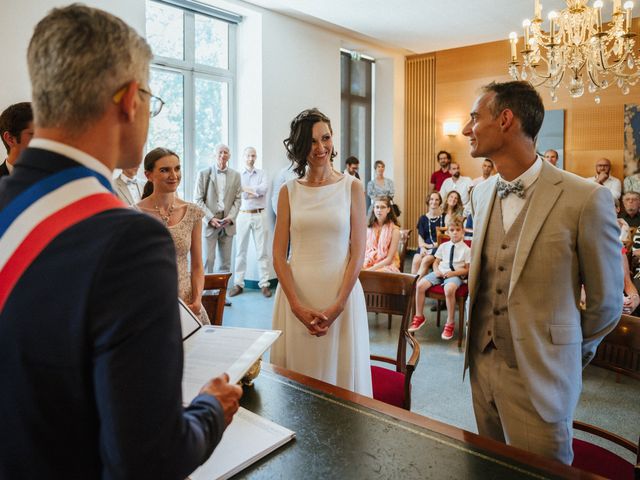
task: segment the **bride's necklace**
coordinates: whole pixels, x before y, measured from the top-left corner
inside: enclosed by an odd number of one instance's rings
[[[175,207],[175,203],[172,203],[168,208],[164,214],[163,212],[157,204],[153,205],[157,213],[165,226],[168,226],[169,221]]]
[[[318,180],[311,179],[309,175],[307,175],[307,182],[310,184],[317,185],[321,185],[327,182],[333,175],[333,170],[331,170],[327,176]]]

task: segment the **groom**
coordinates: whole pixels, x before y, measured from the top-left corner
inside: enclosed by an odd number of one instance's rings
[[[554,167],[535,155],[536,138],[544,116],[544,107],[540,96],[527,81],[485,85],[462,132],[469,138],[472,158],[491,158],[499,174],[474,187],[471,204],[475,226],[469,281],[470,290],[469,331],[465,355],[465,370],[469,366],[475,416],[480,434],[568,464],[572,462],[572,419],[581,389],[582,368],[591,360],[600,341],[616,324],[621,314],[623,281],[619,258],[621,249],[612,198],[608,190]],[[581,285],[586,291],[586,310],[579,309]]]

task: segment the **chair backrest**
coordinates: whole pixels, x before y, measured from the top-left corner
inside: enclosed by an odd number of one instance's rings
[[[640,380],[640,318],[628,315],[622,315],[620,321],[613,331],[606,336],[598,348],[596,355],[592,362],[595,365],[612,370],[618,373],[626,375]]]
[[[407,330],[415,307],[415,298],[417,275],[408,274],[370,271],[361,271],[359,277],[365,295],[368,312],[398,315],[402,317],[400,325],[397,354],[398,366],[398,371],[404,371],[406,364],[406,343],[405,334],[409,335]]]
[[[212,325],[222,325],[222,320],[224,311],[224,307],[226,299],[227,285],[232,274],[229,272],[225,273],[205,274],[203,297],[202,295],[202,304],[209,317],[210,321]]]
[[[400,237],[398,245],[398,252],[399,256],[400,264],[399,268],[401,272],[404,272],[404,267],[406,255],[408,244],[412,231],[411,229],[400,229]]]

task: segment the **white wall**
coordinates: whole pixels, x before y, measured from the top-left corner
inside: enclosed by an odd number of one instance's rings
[[[0,92],[0,111],[14,103],[31,100],[31,96],[26,57],[29,40],[37,23],[41,19],[53,8],[68,5],[72,1],[48,0],[22,0],[18,1],[0,0],[0,45],[3,45],[1,85]],[[139,32],[144,34],[145,28],[145,0],[83,0],[84,4],[103,9],[118,16],[132,26]]]

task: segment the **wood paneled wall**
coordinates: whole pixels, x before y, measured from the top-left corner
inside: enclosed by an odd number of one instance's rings
[[[405,68],[405,153],[406,169],[405,194],[403,218],[405,228],[414,229],[418,219],[425,209],[424,199],[429,186],[430,177],[434,168],[434,162],[430,161],[435,155],[436,74],[436,58],[434,54],[407,57]],[[417,248],[417,231],[410,237],[409,248],[413,249]]]

